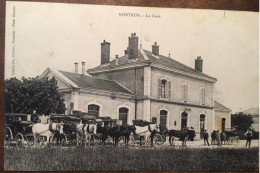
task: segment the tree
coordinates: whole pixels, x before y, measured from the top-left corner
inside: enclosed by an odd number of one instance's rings
[[[249,114],[245,114],[242,112],[238,112],[240,113],[232,114],[231,115],[231,125],[232,127],[236,127],[238,129],[236,130],[242,131],[246,131],[250,126],[251,128],[252,123],[254,122],[252,116]]]
[[[16,78],[12,78],[5,80],[5,112],[10,112],[30,114],[35,110],[37,111],[37,114],[43,114],[47,115],[51,113],[65,113],[65,107],[62,96],[58,91],[57,81],[53,78],[49,80],[46,78],[38,78],[40,77],[32,78],[25,78],[23,77],[21,81]]]

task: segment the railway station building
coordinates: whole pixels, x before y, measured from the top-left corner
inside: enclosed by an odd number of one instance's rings
[[[199,55],[195,60],[195,68],[189,67],[169,57],[165,56],[159,54],[159,46],[156,42],[151,46],[151,50],[142,49],[138,44],[138,36],[133,32],[128,38],[129,43],[125,51],[123,56],[116,56],[114,60],[110,60],[110,43],[104,40],[101,44],[101,61],[100,65],[91,69],[85,69],[85,62],[82,62],[81,74],[79,71],[79,64],[75,62],[75,72],[69,72],[62,71],[52,68],[47,68],[40,77],[55,77],[58,83],[59,90],[63,94],[67,110],[67,114],[73,110],[84,112],[98,117],[107,116],[116,119],[121,119],[123,123],[131,124],[133,119],[141,119],[156,123],[171,129],[181,129],[184,127],[193,127],[198,134],[205,129],[209,131],[216,130],[223,130],[231,127],[231,110],[214,100],[214,85],[218,80],[203,73],[203,60]]]

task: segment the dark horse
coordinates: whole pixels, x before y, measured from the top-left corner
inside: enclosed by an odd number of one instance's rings
[[[168,130],[169,140],[170,145],[173,146],[174,146],[174,139],[175,137],[179,138],[182,142],[182,146],[186,146],[186,142],[190,136],[191,138],[195,135],[193,130],[184,129],[180,130],[175,130],[171,129],[173,130]]]
[[[65,144],[67,140],[68,141],[71,143],[73,143],[73,140],[76,144],[76,138],[77,128],[75,124],[71,123],[65,123],[64,122],[63,127],[60,131],[60,133],[55,133],[54,137],[58,138],[57,139],[56,143],[59,144]]]
[[[102,134],[102,142],[104,143],[106,139],[108,136],[112,137],[113,141],[113,145],[116,146],[118,145],[120,137],[123,137],[124,139],[125,144],[127,147],[129,142],[130,136],[131,133],[135,133],[135,127],[132,125],[125,125],[121,126],[109,127],[105,129],[105,126]]]

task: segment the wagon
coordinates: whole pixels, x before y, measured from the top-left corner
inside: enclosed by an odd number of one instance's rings
[[[33,145],[34,140],[32,132],[32,125],[35,123],[31,122],[31,115],[27,114],[11,113],[6,113],[5,115],[4,134],[4,142],[5,146],[13,144],[15,142],[17,146],[22,146],[24,145],[29,146]]]
[[[166,140],[166,136],[165,136],[159,132],[156,132],[153,139],[153,145],[155,146],[159,146],[163,145]],[[135,134],[131,134],[130,139],[130,145],[134,145],[133,146],[137,144],[140,144],[140,140],[141,136],[139,136],[136,132]],[[151,123],[146,121],[140,120],[136,119],[138,120],[133,120],[133,125],[140,126],[146,126],[150,124]],[[148,142],[150,142],[147,144],[151,145],[151,137],[150,137]],[[142,141],[142,145],[144,144],[144,140],[141,140]]]
[[[231,143],[235,142],[233,141],[239,142],[239,136],[237,131],[236,128],[232,127],[234,128],[226,128],[224,132],[222,133],[225,133],[227,136],[227,140]]]

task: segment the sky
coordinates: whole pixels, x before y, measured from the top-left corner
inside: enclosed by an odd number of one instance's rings
[[[61,70],[74,72],[74,63],[85,61],[87,69],[98,66],[101,60],[100,55],[101,48],[99,44],[105,40],[111,43],[111,60],[117,55],[122,56],[128,44],[128,38],[132,33],[136,33],[143,48],[151,51],[151,45],[156,41],[160,46],[160,54],[167,56],[170,52],[170,57],[194,69],[194,61],[198,55],[203,58],[203,73],[218,79],[215,85],[215,99],[232,110],[233,113],[253,107],[259,107],[259,12],[250,12],[219,10],[210,10],[163,8],[106,6],[75,4],[24,2],[7,2],[6,13],[6,37],[5,60],[5,79],[12,77],[37,77],[49,66]],[[134,16],[126,16],[126,13],[136,14]]]

